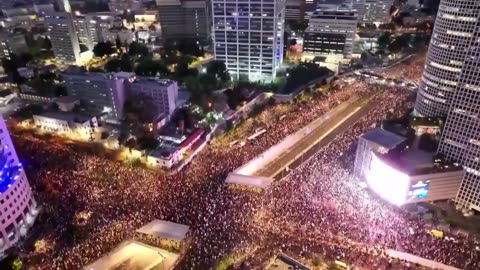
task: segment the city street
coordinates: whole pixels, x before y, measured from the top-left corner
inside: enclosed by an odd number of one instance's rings
[[[282,152],[274,162],[269,163],[254,173],[257,175],[267,177],[275,177],[287,167],[294,169],[289,166],[299,159],[299,164],[295,164],[297,166],[313,154],[317,152],[317,150],[327,145],[338,135],[344,132],[352,125],[368,113],[375,105],[369,102],[369,98],[364,98],[337,112],[315,129],[312,130],[293,146]]]

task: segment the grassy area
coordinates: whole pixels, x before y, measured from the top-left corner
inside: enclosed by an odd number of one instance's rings
[[[232,256],[224,256],[220,261],[215,264],[215,269],[218,270],[226,270],[231,266],[234,264],[235,260],[236,259]]]

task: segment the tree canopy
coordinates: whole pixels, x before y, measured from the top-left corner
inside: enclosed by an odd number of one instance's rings
[[[386,48],[391,42],[392,36],[390,32],[383,32],[378,38],[378,46],[381,48]]]
[[[114,45],[109,41],[105,42],[100,42],[95,45],[93,49],[93,52],[95,56],[100,57],[113,54],[115,52],[114,47]]]
[[[141,59],[135,69],[135,73],[138,75],[143,76],[157,76],[157,74],[165,75],[169,74],[169,71],[167,66],[163,61],[153,60],[150,58],[144,58],[146,59]]]
[[[222,61],[213,60],[215,61],[210,62],[207,67],[207,73],[212,75],[214,76],[222,82],[224,83],[230,81],[230,76],[226,67],[225,63]]]
[[[149,51],[147,47],[143,44],[136,42],[132,42],[129,46],[128,54],[131,56],[144,56],[144,57],[149,55]]]

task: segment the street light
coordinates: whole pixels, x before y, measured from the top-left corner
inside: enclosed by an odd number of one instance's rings
[[[168,258],[159,252],[161,251],[158,251],[157,254],[162,258],[162,262],[161,260],[162,264],[163,270],[166,270],[165,265],[165,263],[164,265],[166,259]]]

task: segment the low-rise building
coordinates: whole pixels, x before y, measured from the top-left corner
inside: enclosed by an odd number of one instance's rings
[[[137,78],[128,85],[129,95],[133,97],[139,94],[143,94],[152,99],[157,108],[157,114],[159,115],[164,113],[169,117],[174,111],[176,107],[178,98],[178,85],[176,81],[166,79],[162,79],[146,77],[135,77]]]
[[[103,42],[107,42],[108,41],[114,44],[115,44],[117,39],[119,39],[122,45],[128,45],[133,42],[134,36],[133,31],[124,27],[112,27],[114,28],[105,29],[101,31],[102,38]]]
[[[59,110],[63,112],[68,112],[72,111],[75,107],[80,105],[80,99],[79,99],[75,97],[67,96],[63,96],[65,97],[60,97],[55,99],[55,103],[57,104]]]
[[[187,152],[189,150],[200,140],[205,131],[204,129],[200,128],[187,136],[183,135],[175,136],[159,136],[159,146],[155,150],[148,154],[147,159],[147,164],[152,167],[162,168],[166,169],[170,169],[179,163]]]
[[[91,138],[92,134],[98,126],[96,117],[94,117],[76,113],[58,112],[45,112],[37,115],[33,115],[33,120],[36,127],[47,132],[59,135],[70,135],[77,136],[81,139],[87,139]]]
[[[365,184],[382,198],[397,205],[427,201],[454,199],[460,186],[465,170],[457,164],[451,164],[435,158],[435,152],[430,152],[420,149],[418,137],[411,142],[404,137],[380,128],[376,128],[367,132],[360,137],[357,149],[354,168],[354,177]]]
[[[13,83],[9,77],[5,75],[6,76],[0,76],[0,90],[8,90],[12,89],[17,86]]]
[[[19,67],[21,68],[17,68],[17,71],[21,77],[28,79],[32,78],[34,75],[34,70],[30,68],[26,67]]]
[[[16,94],[10,90],[2,90],[4,91],[0,91],[0,106],[3,106],[9,103],[12,99],[16,97]]]
[[[87,72],[83,70],[75,68],[72,68],[62,75],[65,81],[65,86],[67,90],[68,96],[76,97],[80,99],[83,105],[87,106],[91,111],[96,113],[101,112],[105,112],[114,118],[119,119],[123,116],[123,109],[126,97],[126,81],[129,80],[128,76],[133,76],[133,74],[124,72],[114,73],[99,73]]]

